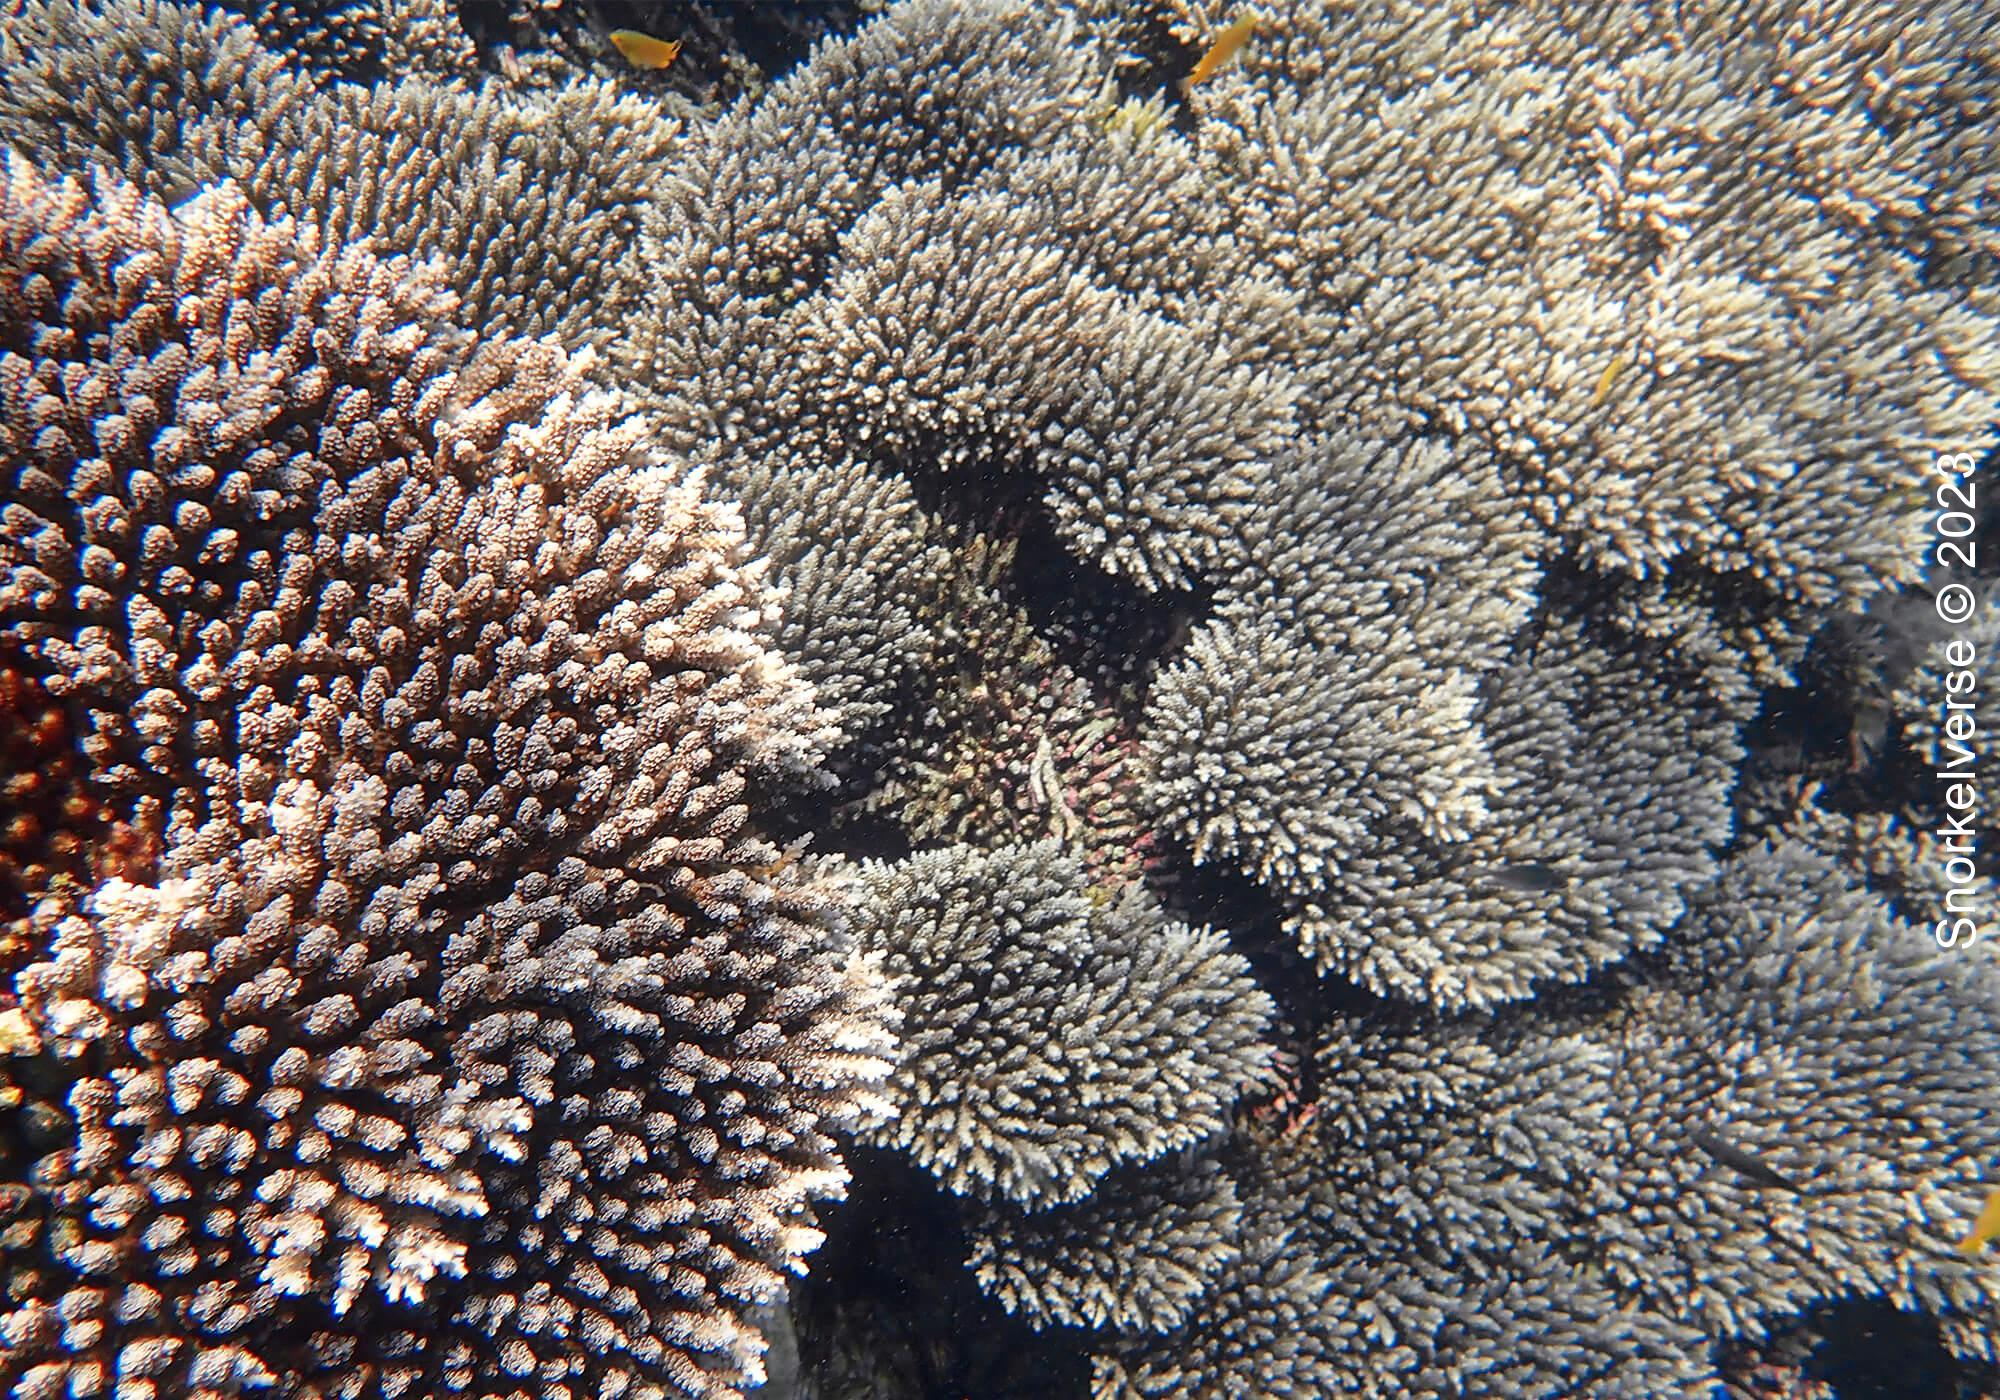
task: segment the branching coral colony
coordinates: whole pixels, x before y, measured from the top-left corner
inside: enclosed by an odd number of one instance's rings
[[[2000,1169],[2000,976],[1990,949],[1933,943],[1937,629],[1918,623],[1932,454],[1989,451],[2000,400],[2000,13],[1990,5],[1439,5],[902,0],[764,86],[704,28],[665,81],[620,65],[586,5],[259,4],[12,0],[0,12],[0,471],[0,960],[0,1383],[15,1397],[731,1396],[1008,1394],[1002,1338],[1031,1338],[1037,1394],[1704,1397],[1807,1359],[1838,1307],[1882,1299],[1941,1368],[1994,1384],[2000,1255],[1954,1249]],[[922,1239],[848,1238],[818,1287],[787,1291],[823,1238],[813,1205],[853,1190],[842,1220],[935,1222]],[[956,1333],[866,1281],[893,1257],[967,1301]],[[737,99],[700,106],[704,55]]]

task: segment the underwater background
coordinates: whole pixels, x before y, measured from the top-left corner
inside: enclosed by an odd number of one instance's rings
[[[1971,1400],[2000,1398],[2000,986],[1986,736],[1998,730],[1991,476],[2000,410],[2000,3],[891,0],[819,5],[597,0],[0,0],[0,1392],[11,1397],[937,1400],[1337,1396]]]

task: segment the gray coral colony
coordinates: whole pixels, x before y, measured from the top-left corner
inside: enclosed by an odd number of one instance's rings
[[[2000,986],[1976,767],[1993,630],[1974,512],[2000,412],[2000,15],[1991,2],[1420,5],[1394,0],[916,0],[798,13],[636,7],[684,52],[608,39],[609,5],[429,0],[11,0],[0,9],[0,961],[0,1391],[17,1400],[833,1396],[1684,1397],[1847,1394],[1836,1343],[1874,1317],[1889,1363],[1957,1398],[1997,1387]],[[1937,461],[1965,504],[1938,552]]]

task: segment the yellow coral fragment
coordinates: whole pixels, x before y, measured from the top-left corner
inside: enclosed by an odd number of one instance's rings
[[[1162,106],[1133,97],[1115,106],[1108,102],[1091,112],[1092,119],[1109,134],[1128,130],[1135,140],[1143,141],[1164,128],[1168,119]]]
[[[0,1055],[33,1055],[41,1049],[40,1041],[26,1015],[17,1008],[11,1008],[0,1015]]]

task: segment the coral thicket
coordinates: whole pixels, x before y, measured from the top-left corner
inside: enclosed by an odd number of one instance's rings
[[[243,1385],[331,1393],[508,1393],[518,1376],[637,1394],[721,1394],[760,1374],[760,1341],[741,1319],[819,1239],[808,1206],[843,1181],[828,1125],[866,1108],[884,1040],[871,981],[823,919],[830,900],[753,834],[744,798],[759,775],[809,768],[832,729],[807,688],[759,639],[770,617],[734,511],[702,499],[699,479],[640,459],[642,428],[553,344],[499,340],[460,350],[447,293],[408,264],[323,245],[313,230],[261,220],[226,186],[170,213],[114,176],[50,183],[13,160],[0,209],[9,498],[0,542],[0,624],[34,681],[76,718],[90,790],[161,832],[152,868],[44,893],[29,915],[39,948],[15,977],[27,1063],[13,1076],[54,1143],[27,1175],[34,1245],[9,1251],[8,1366],[23,1393],[226,1394]]]
[[[1941,517],[1940,481],[1974,492],[2000,438],[2000,30],[1991,0],[1925,6],[1360,0],[894,0],[777,22],[768,9],[544,0],[0,0],[0,970],[0,1387],[21,1395],[507,1397],[807,1395],[1678,1397],[1824,1383],[1842,1309],[1894,1309],[1912,1367],[1993,1389],[2000,1250],[1959,1250],[2000,1147],[1993,941],[1939,935],[1947,910],[1991,922],[2000,847],[1990,812],[1952,828],[1946,707],[1992,650],[1991,502]],[[622,58],[612,24],[683,42],[666,70]],[[1947,582],[1976,601],[1963,629],[1937,618]],[[1978,684],[1957,713],[1984,737],[1994,698]]]

